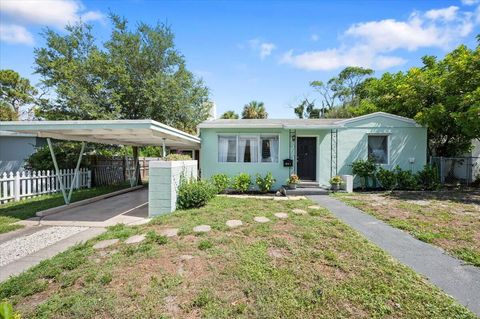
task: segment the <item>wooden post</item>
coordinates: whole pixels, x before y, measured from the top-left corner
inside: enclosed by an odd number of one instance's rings
[[[20,199],[20,172],[17,171],[15,176],[14,191],[14,201],[19,201]]]

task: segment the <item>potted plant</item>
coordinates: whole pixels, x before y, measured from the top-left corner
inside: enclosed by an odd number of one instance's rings
[[[299,181],[299,179],[298,175],[292,173],[287,181],[287,182],[289,189],[296,189],[296,186]]]
[[[331,185],[331,189],[335,191],[340,189],[340,185],[341,185],[343,181],[341,177],[339,176],[333,176],[329,181]]]

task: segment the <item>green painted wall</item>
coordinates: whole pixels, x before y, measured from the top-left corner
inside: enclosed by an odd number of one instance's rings
[[[289,129],[234,129],[202,128],[199,133],[202,140],[200,162],[202,178],[207,178],[217,173],[225,173],[232,176],[242,172],[247,172],[253,176],[257,173],[264,175],[270,171],[278,181],[273,187],[278,188],[283,184],[293,170],[283,167],[283,159],[289,158]],[[374,118],[360,120],[347,124],[343,127],[338,129],[338,175],[351,174],[351,164],[354,160],[367,158],[367,142],[369,134],[389,134],[389,149],[390,159],[389,163],[381,166],[390,169],[398,165],[403,169],[411,169],[415,171],[421,170],[426,163],[427,129],[404,121],[379,116]],[[265,134],[272,133],[279,134],[279,163],[218,163],[218,135],[227,134],[238,134],[246,135],[253,134]],[[331,140],[330,129],[322,130],[308,130],[296,129],[297,136],[317,136],[317,180],[320,185],[329,185],[331,166]],[[410,165],[409,158],[414,158],[414,163]],[[293,155],[293,141],[290,145]]]

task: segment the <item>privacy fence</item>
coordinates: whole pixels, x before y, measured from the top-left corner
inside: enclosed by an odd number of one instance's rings
[[[45,194],[51,194],[61,191],[60,184],[60,179],[68,190],[72,185],[74,177],[74,169],[61,169],[59,175],[56,174],[54,170],[40,171],[27,171],[12,173],[14,172],[5,172],[0,175],[0,204],[1,204],[11,201],[19,201],[26,198],[30,198]],[[85,168],[79,170],[77,178],[73,187],[74,189],[87,188],[91,188],[91,171]]]
[[[443,184],[461,184],[468,185],[480,181],[480,157],[430,157],[430,163],[436,166],[438,169],[440,181]]]

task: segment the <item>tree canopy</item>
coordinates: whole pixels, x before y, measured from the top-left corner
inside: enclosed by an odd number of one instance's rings
[[[233,111],[231,110],[224,112],[221,116],[220,118],[223,119],[239,119],[239,115]]]
[[[28,79],[22,77],[15,71],[7,69],[0,70],[0,120],[17,120],[21,114],[21,108],[26,105],[34,102],[37,91],[30,83]]]
[[[245,105],[242,112],[242,119],[265,119],[268,117],[268,113],[267,113],[263,102],[256,101],[252,101]]]
[[[209,92],[207,87],[187,69],[184,57],[175,48],[174,35],[169,26],[162,24],[151,26],[141,22],[134,29],[128,28],[128,21],[111,13],[112,32],[109,39],[98,46],[91,25],[80,23],[66,27],[67,34],[60,34],[50,29],[45,30],[46,47],[35,49],[35,72],[41,75],[41,82],[44,89],[53,91],[54,95],[47,99],[42,99],[36,112],[37,116],[48,119],[137,119],[150,118],[188,132],[195,132],[198,123],[208,118],[211,105],[208,101]]]

